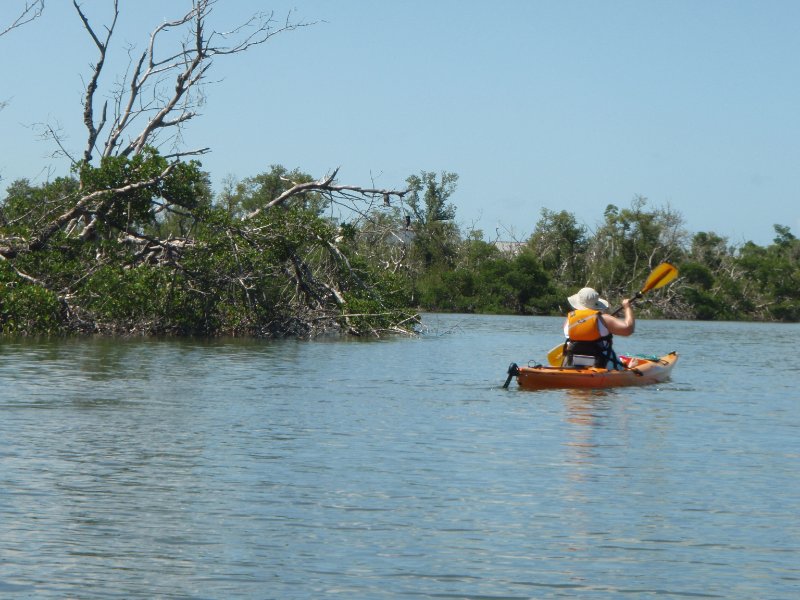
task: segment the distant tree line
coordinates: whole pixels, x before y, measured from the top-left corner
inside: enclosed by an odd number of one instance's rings
[[[108,159],[97,168],[85,166],[72,176],[35,186],[22,179],[9,185],[0,203],[0,326],[4,332],[22,334],[75,332],[199,335],[308,336],[332,331],[363,335],[414,329],[416,310],[539,315],[563,314],[567,310],[566,297],[588,284],[612,300],[633,295],[656,265],[666,261],[680,268],[679,280],[649,296],[639,309],[640,315],[670,318],[779,321],[800,321],[800,243],[786,226],[776,225],[774,242],[765,248],[750,242],[736,248],[714,232],[688,233],[682,217],[670,208],[649,208],[644,197],[635,197],[628,207],[608,206],[593,231],[568,212],[542,209],[531,236],[508,251],[476,230],[462,232],[455,223],[457,174],[425,172],[409,177],[404,192],[366,191],[381,199],[349,212],[350,218],[330,217],[329,210],[345,191],[330,178],[322,182],[280,166],[242,181],[229,180],[222,192],[214,196],[197,161],[178,163],[159,183],[127,190],[126,181],[164,172],[168,162],[152,148],[133,157]],[[101,193],[74,213],[74,205],[102,190],[115,190],[110,196]]]
[[[737,246],[714,232],[689,233],[682,215],[668,207],[649,207],[646,197],[635,196],[628,207],[608,206],[594,229],[580,223],[570,211],[543,208],[530,238],[517,245],[515,254],[504,252],[498,244],[486,240],[480,231],[471,231],[465,236],[443,224],[419,221],[420,244],[412,249],[409,267],[414,302],[425,310],[553,315],[568,311],[567,297],[583,286],[592,286],[611,299],[627,298],[640,289],[652,269],[664,261],[679,267],[680,279],[646,298],[638,310],[645,316],[682,319],[782,321],[800,321],[800,243],[786,225],[775,224],[775,240],[765,248],[750,241]],[[426,197],[438,202],[453,190],[437,184],[433,174],[427,174]],[[430,232],[432,224],[439,231],[449,231],[448,236],[433,237]],[[431,239],[437,239],[435,250],[431,250]]]

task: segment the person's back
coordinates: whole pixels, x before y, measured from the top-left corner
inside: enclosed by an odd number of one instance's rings
[[[607,367],[610,361],[614,367],[619,365],[613,350],[613,335],[629,336],[635,331],[635,320],[629,299],[623,300],[624,319],[604,313],[608,310],[608,302],[600,297],[596,290],[586,287],[567,299],[574,310],[569,312],[564,325],[564,332],[566,339],[564,348],[562,366],[593,366]]]

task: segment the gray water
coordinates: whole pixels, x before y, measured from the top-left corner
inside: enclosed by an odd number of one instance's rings
[[[509,362],[541,362],[558,340],[559,319],[426,315],[427,333],[416,339],[291,341],[3,340],[0,352],[0,596],[12,598],[378,598],[599,598],[697,598],[790,599],[800,597],[800,413],[798,409],[798,325],[639,321],[635,337],[617,340],[620,352],[654,354],[676,350],[682,355],[669,382],[656,386],[595,392],[502,390]]]

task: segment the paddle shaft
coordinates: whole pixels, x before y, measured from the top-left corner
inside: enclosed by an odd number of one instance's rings
[[[634,302],[642,297],[643,295],[642,291],[639,291],[630,299],[630,303],[632,306]],[[617,316],[624,310],[624,305],[621,305],[611,313],[611,316]]]

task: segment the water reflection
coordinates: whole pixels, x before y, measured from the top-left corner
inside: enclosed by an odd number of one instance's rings
[[[583,423],[591,426],[598,417],[598,411],[601,413],[609,408],[608,400],[616,392],[602,389],[568,389],[563,391],[564,400],[569,416],[568,421],[575,423]]]
[[[602,390],[564,390],[563,401],[565,406],[568,436],[565,440],[565,445],[569,450],[566,459],[566,464],[576,467],[568,472],[568,476],[574,481],[583,480],[588,476],[592,476],[591,470],[598,456],[596,449],[601,442],[597,429],[608,426],[610,406],[609,401],[609,392]]]

